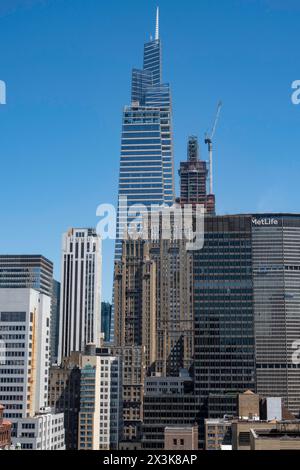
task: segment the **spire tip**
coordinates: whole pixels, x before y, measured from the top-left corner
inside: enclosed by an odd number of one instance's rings
[[[155,36],[155,40],[159,40],[159,8],[157,5],[156,16],[156,25]]]

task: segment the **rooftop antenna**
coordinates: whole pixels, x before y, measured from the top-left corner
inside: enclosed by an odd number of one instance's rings
[[[155,35],[155,39],[156,41],[159,40],[159,7],[157,7],[156,14],[156,24]]]
[[[212,195],[213,193],[213,140],[220,115],[221,109],[223,105],[222,101],[219,101],[217,108],[216,116],[215,119],[213,127],[211,132],[210,135],[206,134],[205,137],[205,142],[208,146],[209,156],[209,171],[210,175],[209,194]]]

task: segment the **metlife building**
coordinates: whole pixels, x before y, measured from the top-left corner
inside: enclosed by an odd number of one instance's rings
[[[285,405],[292,413],[299,415],[300,407],[300,214],[249,214],[206,217],[205,226],[205,241],[203,249],[193,253],[193,298],[195,325],[195,392],[200,401],[196,406],[200,407],[200,418],[213,418],[227,414],[236,414],[236,394],[247,389],[255,391],[263,397],[282,397]]]
[[[255,325],[256,373],[257,392],[264,396],[281,396],[290,411],[298,415],[300,411],[300,353],[297,352],[300,348],[300,214],[265,214],[252,216],[252,246],[253,298]]]

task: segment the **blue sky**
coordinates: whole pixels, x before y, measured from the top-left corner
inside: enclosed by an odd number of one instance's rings
[[[164,56],[164,80],[171,82],[173,95],[176,179],[179,161],[186,158],[186,139],[189,134],[198,134],[202,142],[205,131],[211,126],[218,100],[222,99],[224,103],[215,142],[215,187],[218,213],[266,211],[300,212],[299,176],[300,172],[300,107],[291,104],[291,82],[300,78],[299,51],[300,0],[161,0],[109,0],[0,0],[0,79],[7,83],[7,106],[0,106],[0,155],[1,161],[0,212],[1,216],[0,253],[41,253],[54,261],[56,277],[60,278],[60,248],[62,232],[73,226],[93,226],[97,225],[96,208],[99,203],[116,203],[117,193],[122,106],[129,103],[131,67],[142,65],[143,44],[154,31],[155,8],[158,2],[161,12],[161,32]],[[105,241],[103,248],[103,297],[108,300],[111,294],[113,243]],[[202,156],[206,159],[206,147],[202,144]]]

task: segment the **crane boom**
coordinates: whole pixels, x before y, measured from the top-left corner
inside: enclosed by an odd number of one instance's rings
[[[216,116],[215,119],[214,123],[210,136],[208,135],[205,136],[205,142],[208,146],[209,156],[209,171],[210,181],[209,188],[210,194],[213,194],[213,138],[215,134],[222,106],[222,101],[219,101],[217,108]]]
[[[215,120],[211,134],[211,135],[210,139],[212,140],[215,134],[216,129],[220,115],[221,110],[222,106],[222,102],[220,101],[218,104],[216,116]]]

